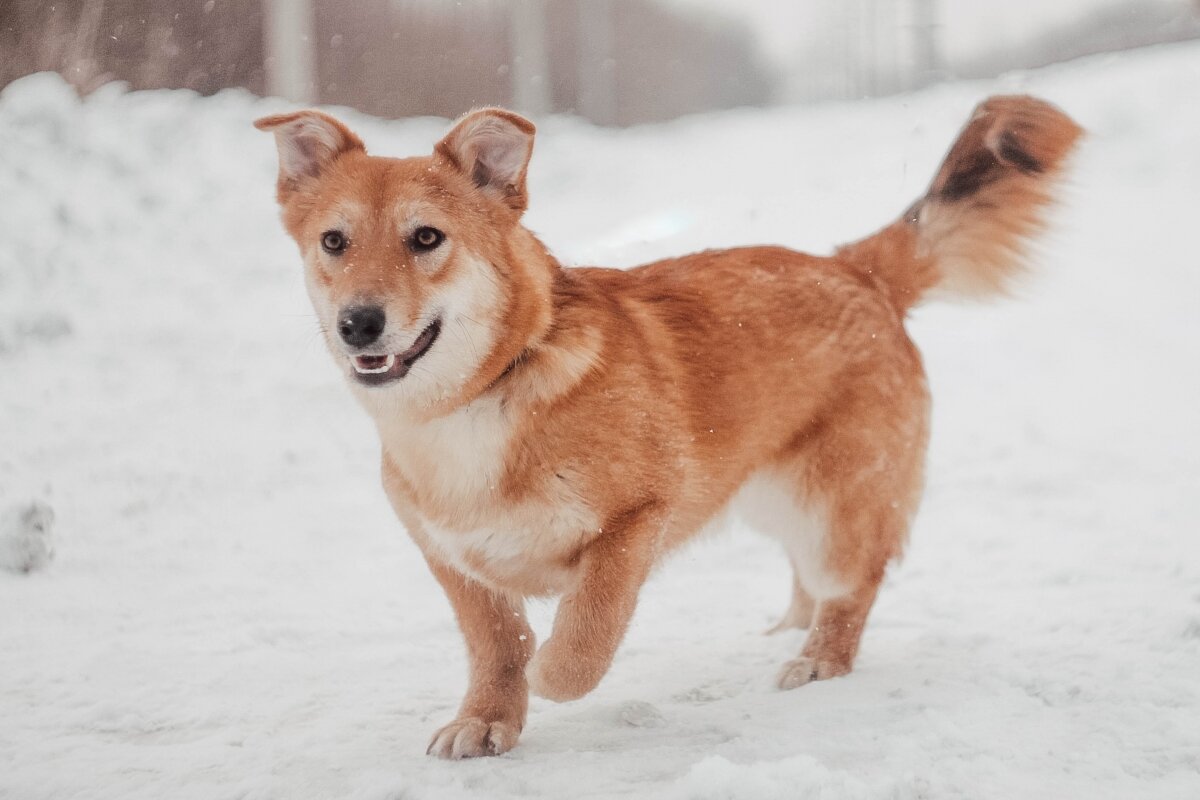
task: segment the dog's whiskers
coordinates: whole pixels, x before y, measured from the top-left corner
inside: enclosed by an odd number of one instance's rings
[[[480,360],[480,355],[470,334],[463,322],[461,317],[456,317],[455,321],[463,337],[471,349],[476,361]]]

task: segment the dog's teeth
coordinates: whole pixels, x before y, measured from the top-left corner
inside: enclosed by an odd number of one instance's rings
[[[386,359],[383,365],[375,368],[367,368],[362,366],[356,358],[353,362],[354,367],[357,372],[361,374],[380,374],[388,371],[394,366],[396,358],[394,354],[389,354]]]

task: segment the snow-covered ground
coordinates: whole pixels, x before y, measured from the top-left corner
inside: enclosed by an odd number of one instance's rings
[[[918,194],[974,102],[995,91],[1028,91],[1053,99],[1092,131],[1055,231],[1020,299],[984,307],[926,306],[910,325],[926,357],[936,403],[928,491],[906,560],[895,568],[873,613],[855,673],[783,694],[772,688],[776,668],[799,649],[802,634],[760,635],[786,607],[789,573],[774,544],[739,529],[686,550],[652,581],[613,669],[596,693],[566,706],[535,700],[521,746],[504,758],[450,764],[423,756],[430,733],[453,715],[465,683],[465,656],[446,601],[388,508],[377,480],[377,440],[322,349],[302,288],[298,258],[275,218],[273,143],[249,121],[284,106],[233,91],[205,100],[183,92],[124,93],[108,88],[81,102],[54,76],[31,76],[0,95],[0,514],[13,521],[34,500],[51,509],[56,559],[31,573],[0,572],[0,798],[587,798],[1200,798],[1200,247],[1200,47],[1194,44],[1087,61],[992,83],[944,85],[918,95],[852,105],[725,113],[625,131],[598,130],[571,120],[547,120],[535,151],[528,222],[566,262],[624,265],[710,246],[771,242],[820,251],[882,225]],[[446,121],[387,122],[345,114],[377,153],[427,152]],[[535,605],[536,628],[545,631],[553,605]]]

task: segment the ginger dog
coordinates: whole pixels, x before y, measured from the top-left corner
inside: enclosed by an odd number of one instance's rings
[[[1021,268],[1023,243],[1039,229],[1057,177],[1081,130],[1056,108],[1030,97],[995,97],[978,106],[926,192],[896,223],[825,258],[769,246],[705,252],[630,269],[563,268],[521,221],[535,126],[516,114],[493,107],[466,114],[426,157],[396,159],[368,156],[360,139],[332,116],[310,110],[259,119],[256,127],[275,133],[279,157],[278,195],[284,225],[303,253],[308,289],[335,361],[379,429],[384,487],[392,505],[450,599],[466,641],[471,678],[458,718],[435,733],[428,752],[446,759],[499,754],[513,748],[526,720],[528,691],[561,702],[592,691],[610,666],[651,568],[741,494],[749,519],[782,543],[795,570],[792,603],[780,627],[811,627],[801,653],[783,666],[777,681],[784,690],[848,673],[886,566],[903,548],[921,495],[930,403],[920,356],[904,330],[906,311],[931,293],[998,294]],[[538,650],[523,610],[524,597],[561,595],[552,632]]]

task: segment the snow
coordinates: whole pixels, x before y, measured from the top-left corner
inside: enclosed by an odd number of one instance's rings
[[[5,510],[0,516],[0,570],[25,573],[44,568],[54,557],[53,527],[54,518],[53,509],[46,504],[35,501],[25,504],[17,504]]]
[[[452,717],[465,685],[465,654],[446,601],[388,508],[378,482],[376,437],[323,351],[303,290],[298,259],[275,216],[273,142],[249,123],[286,106],[233,91],[204,100],[186,92],[127,93],[111,86],[79,102],[58,78],[38,74],[7,87],[0,105],[0,508],[54,507],[57,558],[38,572],[0,576],[0,798],[585,798],[1200,798],[1200,415],[1199,271],[1193,237],[1200,197],[1200,47],[1192,44],[1095,59],[989,83],[955,84],[870,103],[715,114],[616,132],[557,118],[543,123],[532,166],[529,223],[567,263],[631,264],[701,248],[763,242],[821,251],[880,226],[915,198],[975,101],[994,91],[1031,91],[1059,103],[1092,132],[1037,270],[1015,300],[984,306],[927,306],[909,326],[926,359],[936,405],[927,494],[906,559],[893,570],[871,617],[855,672],[783,694],[771,687],[779,666],[798,652],[803,634],[760,635],[788,605],[787,562],[771,541],[734,529],[682,552],[646,588],[634,625],[609,675],[593,695],[563,706],[535,699],[520,747],[503,758],[450,764],[423,756],[430,734]],[[446,120],[387,122],[339,111],[377,153],[424,153],[446,128]],[[539,602],[532,615],[543,636],[554,606]]]

